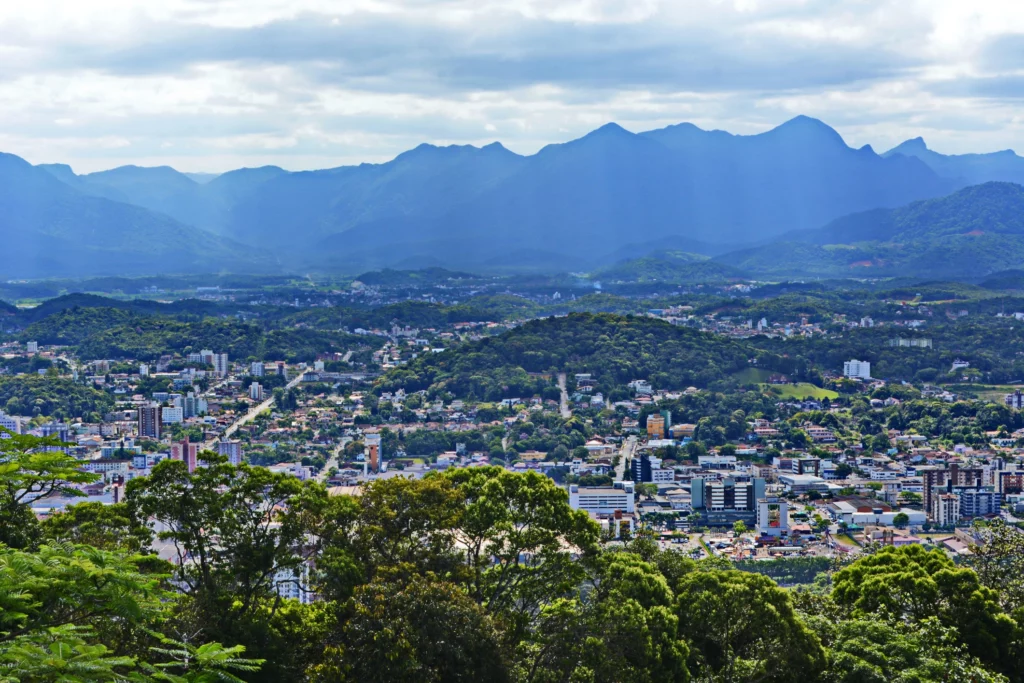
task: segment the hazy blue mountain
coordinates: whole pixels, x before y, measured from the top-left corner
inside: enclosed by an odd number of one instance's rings
[[[246,248],[143,208],[85,194],[55,177],[53,169],[36,168],[17,156],[0,153],[0,231],[4,236],[4,247],[0,259],[0,278],[21,277],[70,276],[103,273],[137,274],[151,272],[208,272],[230,267],[257,268],[258,255]]]
[[[274,243],[285,246],[308,248],[315,241],[360,225],[383,226],[384,233],[376,236],[387,240],[389,223],[410,219],[414,222],[424,222],[465,201],[510,174],[521,165],[523,159],[496,143],[480,148],[465,146],[438,147],[425,144],[402,154],[386,164],[367,164],[316,171],[292,173],[269,180],[261,186],[260,191],[234,208],[226,233],[242,241]]]
[[[740,136],[683,125],[636,135],[611,123],[575,141],[546,147],[533,156],[515,159],[515,166],[469,188],[462,177],[445,176],[445,183],[458,190],[432,199],[428,210],[369,220],[347,206],[344,216],[354,226],[316,245],[322,259],[332,255],[339,262],[363,257],[385,241],[401,251],[404,258],[442,244],[446,258],[472,259],[489,250],[496,256],[518,247],[567,254],[590,262],[627,244],[677,236],[699,241],[752,243],[766,240],[793,229],[816,227],[842,215],[869,208],[898,206],[912,200],[937,196],[957,187],[918,160],[897,155],[886,160],[868,148],[851,149],[834,130],[818,121],[801,117],[761,135]],[[277,218],[268,210],[245,214],[244,225],[266,224],[257,234],[270,232]],[[292,236],[313,222],[320,226],[334,222],[307,215],[293,221]],[[284,182],[301,183],[295,175],[266,184],[265,190]]]
[[[838,219],[819,229],[789,233],[776,242],[719,256],[714,260],[757,274],[780,275],[790,274],[869,277],[895,275],[929,277],[975,278],[1019,267],[1024,261],[1024,188],[1017,184],[991,182],[965,188],[945,197],[917,202],[895,209],[867,211]]]
[[[200,172],[185,172],[184,175],[199,184],[205,184],[217,178],[220,174],[216,173]]]
[[[719,281],[743,276],[741,271],[726,264],[710,260],[705,256],[683,252],[664,252],[621,262],[594,272],[592,278],[606,283],[627,282],[654,283],[682,283]]]
[[[971,185],[992,181],[1006,181],[1020,184],[1024,182],[1024,159],[1011,150],[982,154],[944,155],[929,149],[921,137],[905,141],[882,156],[890,157],[898,155],[920,159],[939,175]]]
[[[190,225],[272,252],[284,268],[357,271],[406,264],[493,269],[588,270],[663,249],[720,255],[722,247],[766,243],[787,232],[818,227],[847,214],[941,196],[964,184],[941,176],[923,160],[902,154],[881,157],[869,148],[849,148],[836,131],[816,119],[799,117],[760,135],[739,136],[683,124],[637,134],[610,123],[577,140],[547,146],[534,155],[520,156],[495,143],[484,147],[420,145],[388,162],[293,173],[274,167],[235,170],[203,183],[167,167],[145,168],[130,166],[79,176],[66,166],[46,165],[49,175],[84,194],[130,203]]]

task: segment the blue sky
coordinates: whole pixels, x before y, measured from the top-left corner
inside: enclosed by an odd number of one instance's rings
[[[496,139],[520,154],[579,136],[609,120],[640,131],[683,121],[739,133],[758,133],[801,113],[819,118],[836,128],[852,146],[871,144],[880,151],[919,134],[938,152],[956,153],[1024,147],[1024,3],[950,0],[195,0],[40,0],[0,5],[0,149],[36,162],[69,162],[79,173],[125,164],[169,164],[186,171],[214,171],[273,163],[293,170],[386,160],[421,142],[486,144]]]

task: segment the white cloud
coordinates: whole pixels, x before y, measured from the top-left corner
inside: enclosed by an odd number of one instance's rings
[[[940,152],[981,151],[1024,145],[1024,130],[1016,109],[1024,93],[1024,7],[1016,3],[937,0],[491,0],[42,0],[0,5],[0,146],[35,162],[65,161],[84,171],[128,163],[173,163],[191,171],[268,163],[299,169],[384,160],[421,142],[482,143],[497,139],[523,154],[581,134],[611,119],[636,131],[682,121],[744,133],[758,132],[801,112],[833,124],[853,144],[884,148],[921,133]]]

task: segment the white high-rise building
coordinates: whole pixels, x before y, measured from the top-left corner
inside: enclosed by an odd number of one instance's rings
[[[149,376],[150,372],[149,371],[149,365],[143,363],[139,365],[139,376],[144,377]]]
[[[221,353],[219,354],[214,354],[213,359],[214,371],[217,376],[222,377],[227,377],[229,370],[228,353]]]
[[[21,434],[21,422],[18,418],[6,415],[4,412],[0,411],[0,427],[15,434]],[[0,433],[0,438],[10,438],[10,435],[6,433]]]
[[[263,362],[256,361],[251,363],[250,370],[250,374],[255,377],[264,377],[264,366]]]
[[[259,402],[263,400],[263,390],[261,384],[257,382],[253,382],[249,388],[249,395],[250,399],[254,401]]]
[[[27,344],[27,352],[30,354],[34,354],[38,353],[38,342],[34,341],[28,341]]]
[[[845,377],[866,380],[871,379],[870,368],[870,362],[855,360],[845,361],[843,373]]]
[[[161,411],[161,420],[163,424],[175,424],[183,422],[184,416],[184,411],[182,407],[163,407]]]

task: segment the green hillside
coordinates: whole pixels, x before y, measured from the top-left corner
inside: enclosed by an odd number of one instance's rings
[[[1024,260],[1024,188],[1016,184],[992,182],[966,188],[942,198],[918,202],[896,209],[868,211],[841,218],[820,229],[794,232],[773,243],[720,256],[716,260],[762,275],[806,275],[862,277],[895,276],[974,278],[1019,267]]]

